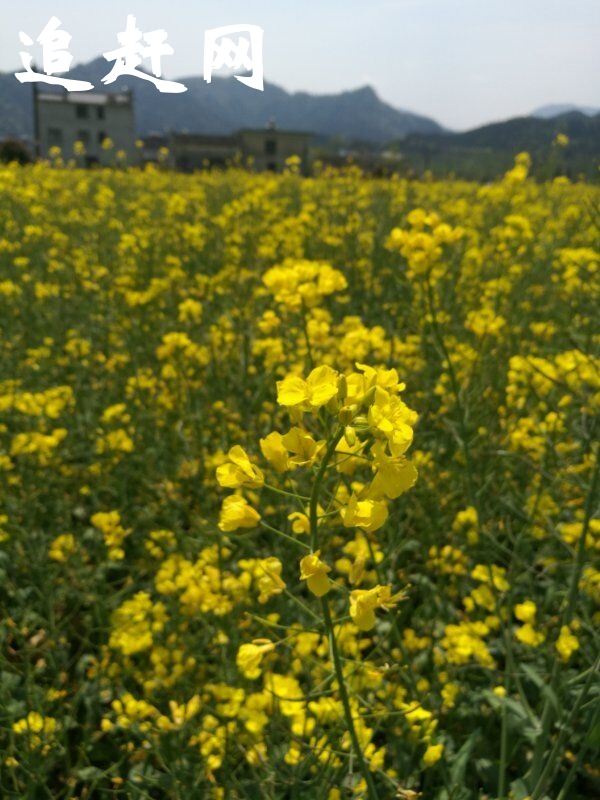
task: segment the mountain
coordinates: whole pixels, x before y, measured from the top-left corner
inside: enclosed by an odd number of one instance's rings
[[[503,122],[488,124],[462,133],[442,134],[441,138],[463,146],[480,147],[488,147],[512,150],[535,150],[542,146],[549,146],[559,132],[568,135],[572,144],[582,145],[584,141],[589,142],[590,137],[600,131],[600,114],[589,117],[578,110],[546,119],[528,117],[514,118]],[[600,148],[600,139],[595,143]]]
[[[209,84],[200,76],[178,78],[187,88],[186,92],[175,94],[160,93],[150,82],[126,76],[105,87],[101,80],[110,70],[111,66],[102,56],[86,64],[78,65],[69,71],[68,78],[92,81],[97,91],[119,91],[125,84],[134,92],[137,135],[178,131],[212,134],[231,133],[241,128],[262,128],[273,118],[279,128],[309,131],[321,137],[341,137],[347,140],[361,140],[379,143],[403,137],[411,133],[434,133],[444,131],[434,120],[392,107],[380,99],[370,86],[336,94],[314,95],[303,92],[290,93],[274,84],[265,81],[264,92],[253,90],[233,78],[215,78]],[[0,74],[0,136],[32,135],[31,93],[27,86],[19,83],[12,73]],[[49,86],[39,84],[46,91]]]
[[[510,168],[517,153],[526,151],[533,157],[533,175],[543,178],[564,174],[574,177],[582,175],[598,181],[600,160],[600,113],[591,117],[576,111],[547,119],[524,117],[487,125],[462,133],[445,133],[428,135],[412,134],[394,145],[394,149],[401,153],[407,166],[417,172],[427,169],[440,176],[454,173],[462,177],[480,180],[489,180],[497,177]],[[568,146],[561,148],[553,143],[560,132],[569,136]]]
[[[590,117],[600,113],[600,107],[578,106],[574,104],[549,104],[541,107],[530,113],[531,117],[546,119],[551,119],[564,114],[578,111]]]

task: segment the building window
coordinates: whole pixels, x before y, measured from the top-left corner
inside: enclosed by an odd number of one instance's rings
[[[89,145],[90,141],[90,132],[86,130],[79,130],[77,136],[77,140],[81,142],[85,145]]]
[[[275,155],[277,151],[277,141],[274,139],[265,139],[265,155]]]
[[[62,147],[63,141],[62,130],[59,128],[54,128],[52,127],[47,129],[48,147]]]
[[[105,132],[101,131],[98,134],[98,145],[102,145],[104,141],[108,138]]]
[[[76,117],[79,119],[89,119],[89,106],[82,104],[76,104]]]
[[[98,106],[96,107],[97,119],[102,120],[105,118],[105,108],[102,106]]]
[[[277,164],[274,162],[270,162],[266,165],[268,171],[277,172]]]

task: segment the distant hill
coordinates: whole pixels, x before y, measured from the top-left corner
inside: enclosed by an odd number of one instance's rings
[[[177,78],[188,87],[186,92],[179,94],[162,94],[149,82],[127,76],[104,88],[101,79],[110,71],[111,65],[102,56],[86,64],[76,66],[68,72],[68,78],[92,81],[97,91],[118,91],[125,84],[134,92],[137,134],[164,133],[170,130],[212,134],[229,133],[244,127],[263,127],[273,118],[279,128],[309,131],[323,137],[342,137],[347,140],[361,140],[378,143],[400,138],[412,133],[441,133],[444,129],[432,119],[395,108],[381,100],[371,87],[327,95],[314,95],[303,92],[291,93],[267,81],[263,92],[253,90],[233,78],[214,78],[210,84],[199,76]],[[19,83],[12,73],[0,74],[0,136],[32,135],[31,88]]]
[[[462,177],[480,180],[491,180],[510,168],[517,153],[527,151],[533,158],[533,174],[543,178],[550,178],[557,174],[566,174],[572,177],[581,175],[598,180],[600,160],[600,114],[591,117],[579,112],[572,112],[547,119],[524,117],[487,125],[462,133],[445,133],[428,135],[412,134],[394,145],[394,149],[401,153],[408,167],[417,172],[429,169],[437,175],[455,174]],[[568,146],[560,149],[553,143],[560,132],[570,137]]]
[[[532,112],[529,116],[545,119],[549,119],[569,113],[578,111],[588,116],[594,116],[600,112],[600,107],[580,106],[573,104],[549,104],[541,107]]]

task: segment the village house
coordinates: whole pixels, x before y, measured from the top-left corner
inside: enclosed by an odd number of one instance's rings
[[[256,171],[282,172],[289,157],[296,156],[300,159],[299,167],[302,174],[308,174],[310,169],[310,133],[277,129],[272,124],[264,129],[243,129],[232,135],[210,135],[187,133],[173,133],[161,136],[144,137],[141,152],[142,162],[163,162],[176,169],[187,172],[214,167],[223,167],[233,163],[240,163]]]
[[[300,171],[304,174],[308,174],[310,166],[309,147],[311,135],[305,132],[278,129],[272,124],[264,129],[242,129],[238,134],[242,156],[245,161],[251,160],[252,167],[258,171],[268,171],[281,172],[290,157],[295,156],[300,157]]]
[[[59,147],[64,158],[75,156],[77,141],[84,151],[78,158],[84,166],[113,164],[118,151],[124,152],[126,164],[134,165],[157,162],[185,172],[240,163],[256,171],[282,172],[289,157],[296,156],[300,159],[299,168],[303,175],[310,171],[310,133],[278,129],[272,120],[264,129],[243,129],[232,135],[211,135],[183,132],[150,135],[143,138],[136,144],[133,93],[125,90],[113,93],[40,91],[34,91],[34,144],[37,157],[48,158],[52,149]],[[108,138],[112,143],[110,150],[102,146]]]
[[[116,151],[124,151],[127,164],[136,164],[139,160],[136,144],[133,96],[128,90],[113,93],[87,92],[48,92],[36,91],[34,101],[34,144],[37,156],[47,159],[53,147],[60,147],[63,157],[70,158],[75,154],[75,142],[80,142],[85,150],[81,158],[86,166],[113,163]],[[109,150],[102,146],[109,138],[113,145]]]

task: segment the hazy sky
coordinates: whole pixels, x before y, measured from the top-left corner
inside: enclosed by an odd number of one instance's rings
[[[547,103],[569,102],[600,107],[600,0],[304,0],[295,3],[290,0],[129,0],[104,0],[98,4],[77,0],[0,0],[0,70],[15,72],[21,68],[19,30],[35,40],[53,15],[73,37],[69,48],[74,57],[73,65],[119,47],[116,35],[125,28],[127,14],[134,14],[143,33],[164,27],[175,53],[162,59],[164,77],[171,78],[202,74],[204,30],[240,22],[260,25],[264,30],[263,60],[266,79],[294,92],[330,93],[371,84],[383,99],[394,106],[431,116],[450,128],[460,129],[529,112]],[[29,50],[39,64],[42,50],[37,43]]]

